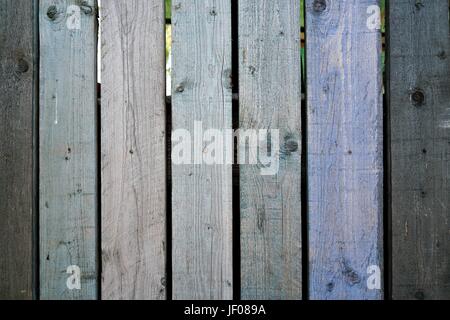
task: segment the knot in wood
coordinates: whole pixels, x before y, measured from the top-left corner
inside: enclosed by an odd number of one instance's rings
[[[58,10],[56,6],[54,5],[52,5],[48,8],[47,13],[47,17],[51,20],[53,21],[56,20],[58,14]]]
[[[424,92],[420,89],[417,89],[417,88],[413,90],[411,94],[411,99],[414,105],[416,106],[420,106],[424,104],[425,100],[425,96]]]
[[[313,11],[317,13],[321,13],[325,11],[327,6],[326,0],[315,0],[313,3]]]

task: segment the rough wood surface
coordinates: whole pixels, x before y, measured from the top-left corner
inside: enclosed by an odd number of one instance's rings
[[[390,113],[391,185],[392,257],[392,294],[394,299],[450,299],[450,105],[450,79],[449,4],[447,0],[420,1],[391,1],[389,10],[390,20],[389,45],[390,51],[389,74],[390,84],[389,97]]]
[[[173,299],[232,299],[232,167],[228,165],[208,165],[203,163],[196,165],[172,165],[173,191],[172,189],[173,293]],[[202,121],[203,130],[232,128],[232,96],[230,80],[231,68],[231,23],[230,0],[178,0],[172,2],[173,58],[172,99],[173,129],[184,129],[189,131],[193,138],[195,121]],[[205,145],[195,146],[201,149],[200,156],[206,151]]]
[[[381,36],[379,30],[372,30],[367,27],[368,7],[379,3],[374,0],[352,0],[318,1],[308,0],[306,4],[307,34],[308,128],[308,218],[309,240],[309,294],[311,299],[380,299],[384,295],[382,290],[370,290],[368,284],[370,267],[383,269],[383,129],[381,63]]]
[[[239,3],[239,56],[240,130],[279,129],[279,168],[274,175],[262,175],[261,165],[240,165],[241,249],[241,299],[302,299],[302,289],[301,196],[301,78],[300,45],[300,0],[266,0],[262,1],[242,0]],[[272,147],[276,145],[272,136]],[[264,148],[265,140],[259,147]],[[278,150],[272,149],[273,155]]]
[[[35,14],[35,2],[28,0],[0,0],[0,191],[0,299],[31,299],[33,294],[32,283],[33,266],[32,251],[32,239],[34,202],[33,173],[33,160],[34,144],[33,140],[34,116],[36,108],[34,75],[36,71],[35,66],[34,27],[36,19]]]
[[[102,24],[102,115],[101,146],[102,195],[102,299],[165,299],[166,295],[165,265],[166,257],[166,211],[165,96],[164,2],[159,0],[117,0],[102,2],[101,14]]]
[[[39,183],[40,187],[39,207],[40,211],[40,299],[93,299],[97,297],[97,205],[98,201],[97,186],[97,119],[96,68],[97,28],[96,0],[84,1],[80,8],[78,0],[42,0],[40,4],[40,175]],[[80,269],[81,283],[79,289],[77,283],[77,267]]]

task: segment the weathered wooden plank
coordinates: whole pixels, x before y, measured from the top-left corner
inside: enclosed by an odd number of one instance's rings
[[[240,177],[241,237],[241,299],[302,299],[302,266],[301,219],[301,84],[300,37],[300,0],[266,0],[262,1],[242,0],[239,3],[239,56],[240,130],[279,130],[278,137],[271,136],[269,142],[272,147],[271,154],[276,160],[266,167],[273,167],[266,175],[261,171],[261,165],[241,165]],[[266,141],[259,142],[260,151],[265,149]],[[278,138],[280,146],[276,146],[276,138]],[[241,151],[245,146],[240,144]]]
[[[384,291],[376,288],[382,285],[380,274],[383,268],[383,188],[383,130],[381,64],[381,36],[378,28],[373,29],[372,21],[378,0],[340,0],[334,1],[308,0],[306,11],[307,26],[308,134],[308,208],[309,250],[309,293],[311,299],[381,299]]]
[[[165,123],[165,32],[164,2],[159,0],[116,0],[102,2],[101,18],[102,22],[102,115],[101,120],[102,148],[101,158],[102,170],[102,299],[166,299],[165,281],[166,241],[166,186]]]
[[[390,152],[391,197],[390,202],[392,229],[392,295],[394,299],[450,299],[450,116],[450,79],[449,5],[448,0],[419,1],[397,0],[389,3],[389,68]]]
[[[82,2],[75,0],[42,0],[40,4],[40,174],[39,182],[40,188],[39,206],[40,210],[40,294],[42,299],[95,299],[97,295],[97,177],[96,47],[97,33],[96,1],[92,0]]]
[[[35,95],[35,40],[36,2],[28,0],[0,0],[0,191],[0,299],[31,299],[33,294],[32,282],[33,268],[32,238],[34,205],[33,164],[34,136],[33,132],[36,106]]]
[[[194,125],[196,121],[202,121],[203,130],[212,129],[221,130],[232,127],[232,96],[230,80],[231,68],[231,23],[230,0],[208,0],[204,1],[186,0],[180,0],[172,2],[172,23],[173,37],[172,52],[173,58],[172,99],[173,117],[172,124],[174,130],[185,129],[191,134],[198,164],[179,165],[174,163],[174,154],[172,154],[172,170],[173,188],[172,192],[173,292],[173,299],[232,299],[232,166],[218,164],[208,165],[203,162],[202,156],[209,153],[207,146],[209,142],[202,143],[202,132],[194,140]],[[180,145],[175,133],[172,138],[172,148]],[[191,160],[185,162],[194,163],[194,155]]]

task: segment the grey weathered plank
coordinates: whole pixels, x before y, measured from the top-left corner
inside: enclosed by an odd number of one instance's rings
[[[96,4],[94,0],[85,1],[81,8],[77,0],[45,0],[40,2],[40,155],[40,173],[39,177],[40,193],[39,201],[40,213],[40,294],[42,299],[94,299],[97,295],[97,188],[97,160],[96,51],[97,29]],[[76,271],[77,266],[81,273],[81,288],[77,290]]]
[[[449,17],[448,0],[418,1],[398,0],[390,2],[389,14],[390,18],[389,47],[389,104],[390,108],[391,190],[390,204],[392,227],[392,294],[394,299],[450,299],[450,105],[450,66]]]
[[[262,175],[259,165],[241,165],[240,176],[241,238],[241,299],[302,299],[302,266],[301,219],[301,78],[300,45],[300,0],[266,0],[262,1],[242,0],[239,3],[239,56],[240,130],[279,129],[280,150],[278,155],[272,136],[272,154],[279,158],[279,169],[268,175]],[[264,148],[266,142],[259,146]]]
[[[230,165],[212,165],[202,164],[177,165],[172,163],[173,188],[172,192],[173,292],[173,299],[232,299],[232,169]],[[231,66],[231,25],[230,0],[209,0],[205,1],[187,0],[177,0],[172,2],[173,58],[173,92],[172,97],[173,129],[185,129],[194,135],[194,121],[203,121],[203,130],[232,128],[232,95],[230,82]],[[206,144],[199,143],[200,156],[207,151]],[[173,142],[172,147],[177,146],[178,142]]]
[[[102,299],[165,299],[166,225],[166,204],[165,107],[165,95],[164,2],[159,0],[116,0],[102,2],[101,14],[102,24],[102,115],[101,119],[102,129],[101,165],[102,176]]]
[[[382,229],[383,213],[383,131],[381,65],[380,59],[381,47],[381,36],[379,30],[372,30],[367,27],[368,7],[379,3],[374,0],[353,0],[319,1],[307,0],[306,5],[307,32],[308,130],[308,185],[309,273],[309,294],[311,299],[380,299],[383,295],[382,290],[370,290],[367,284],[369,279],[368,267],[383,269],[383,234]]]
[[[32,247],[33,214],[34,208],[33,165],[34,137],[33,139],[34,118],[36,107],[34,74],[35,76],[35,41],[34,37],[36,16],[35,2],[28,0],[0,0],[0,191],[0,299],[31,299],[33,294],[32,281],[33,268]]]

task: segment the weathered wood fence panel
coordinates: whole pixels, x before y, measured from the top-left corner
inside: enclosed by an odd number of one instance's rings
[[[28,0],[0,0],[0,7],[0,222],[0,299],[31,299],[33,293],[32,284],[33,270],[32,249],[34,200],[33,193],[34,189],[33,185],[34,123],[36,107],[34,77],[36,73],[35,40],[36,2]]]
[[[182,138],[181,131],[174,132],[172,138],[172,219],[173,299],[232,299],[232,165],[210,165],[203,161],[204,156],[212,152],[209,139],[204,144],[202,129],[207,137],[209,129],[223,130],[232,128],[231,49],[231,23],[230,0],[209,0],[205,1],[181,0],[172,2],[173,57],[172,98],[172,120],[173,130],[181,129],[192,135],[192,139]],[[179,148],[186,144],[188,149],[183,152]],[[192,149],[193,157],[185,157]],[[178,165],[184,159],[187,164]],[[193,149],[188,141],[192,141]]]
[[[240,137],[245,136],[245,130],[279,130],[279,134],[274,132],[267,141],[267,134],[259,143],[260,157],[270,143],[272,160],[277,160],[266,164],[266,174],[261,169],[261,164],[255,165],[246,164],[240,166],[241,246],[241,299],[302,299],[302,289],[301,196],[301,73],[300,50],[300,0],[266,0],[262,1],[242,0],[239,3],[239,57]],[[276,145],[277,141],[280,148],[278,153]],[[246,146],[240,145],[241,150]]]
[[[359,1],[354,0],[320,1],[308,0],[306,12],[307,31],[308,131],[308,182],[309,212],[308,216],[309,242],[309,293],[311,299],[380,299],[383,295],[382,290],[371,290],[367,284],[370,275],[377,276],[383,264],[383,234],[382,230],[383,210],[383,130],[381,60],[381,36],[379,30],[367,28],[368,8],[373,5],[378,5],[378,1],[372,0]],[[381,284],[381,280],[376,278],[374,285]]]
[[[165,285],[166,239],[166,204],[165,91],[164,2],[159,0],[117,0],[102,2],[102,122],[101,157],[102,167],[102,299],[165,299],[166,293]]]
[[[391,198],[392,240],[392,294],[394,299],[450,299],[450,138],[450,81],[449,4],[447,0],[424,1],[420,2],[402,0],[390,2],[389,15],[390,22],[389,41],[390,55],[389,68],[389,78],[390,88],[389,95],[390,117]]]
[[[302,0],[239,0],[234,8],[232,0],[172,0],[172,102],[166,106],[165,14],[167,2],[160,0],[103,0],[101,54],[102,76],[100,108],[98,104],[97,65],[98,2],[94,0],[0,0],[0,299],[117,300],[230,300],[238,290],[242,299],[279,300],[384,299],[384,256],[389,267],[389,291],[394,299],[450,299],[450,29],[448,0],[390,0],[388,8],[386,110],[382,102],[382,43],[379,0],[305,0],[307,105],[302,104],[301,79]],[[233,188],[232,163],[239,160],[239,187]],[[233,86],[239,86],[238,108],[233,114]],[[240,261],[233,261],[233,245],[238,245],[234,254],[240,253]],[[171,137],[170,160],[168,165],[167,137]],[[241,219],[233,223],[233,210]],[[239,133],[231,130],[239,123]],[[232,75],[232,66],[240,71]]]
[[[40,131],[40,172],[39,176],[40,238],[40,294],[42,299],[93,299],[97,297],[97,206],[98,202],[97,185],[97,115],[96,70],[97,29],[96,0],[85,1],[80,7],[77,0],[42,0],[40,4]]]

